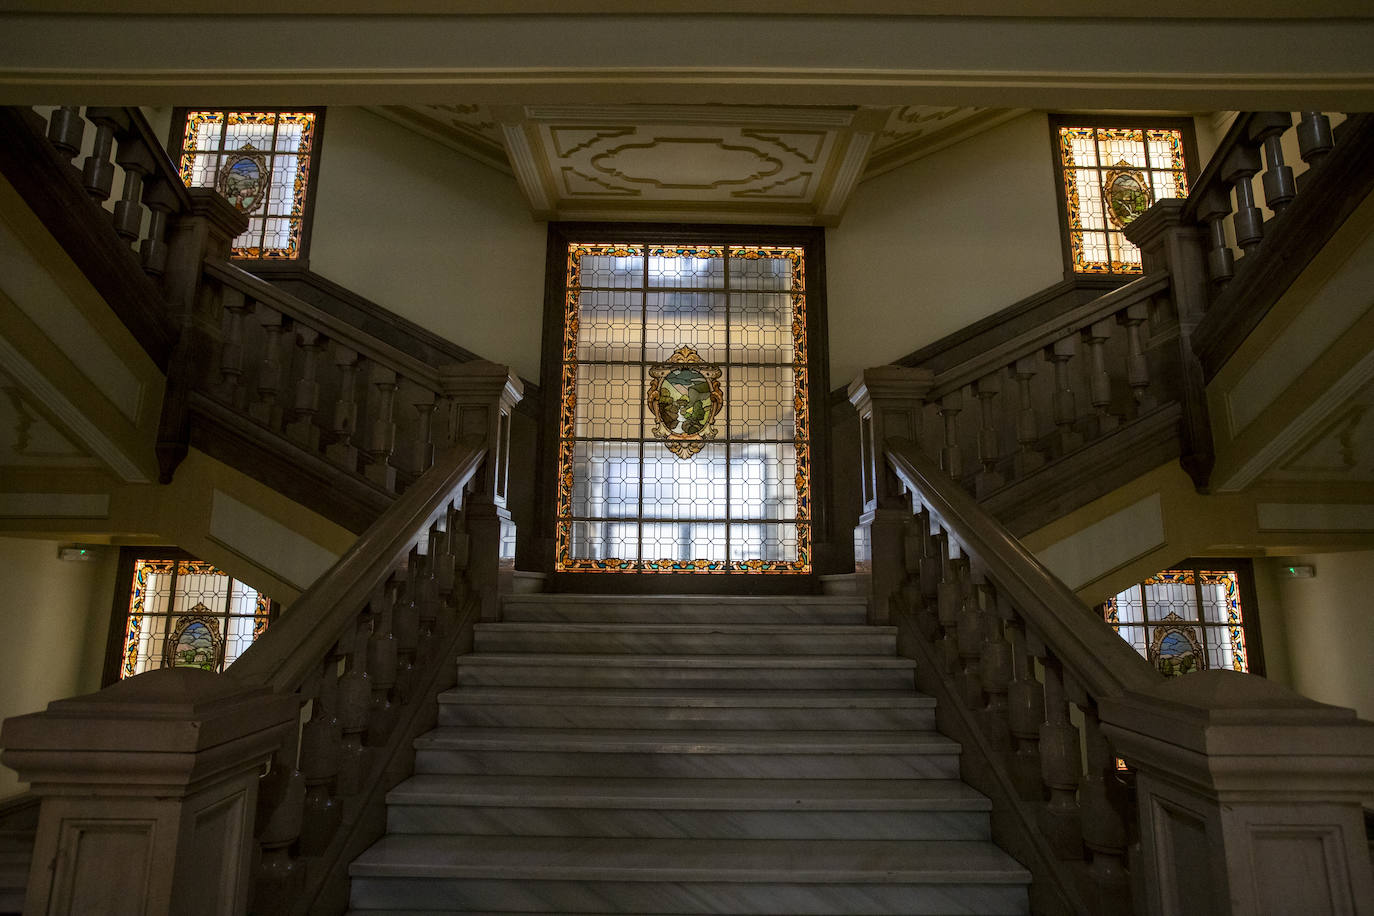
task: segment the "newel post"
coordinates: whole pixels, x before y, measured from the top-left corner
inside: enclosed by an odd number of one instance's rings
[[[464,512],[471,543],[467,576],[481,603],[481,620],[496,620],[499,615],[499,593],[507,590],[514,567],[516,527],[507,508],[512,410],[523,396],[523,384],[506,366],[480,360],[441,367],[439,371],[449,444],[474,443],[487,449],[487,457],[465,502]]]
[[[187,453],[189,440],[189,404],[192,390],[210,379],[222,334],[223,307],[221,290],[203,282],[203,264],[207,258],[228,260],[232,240],[247,228],[248,219],[223,197],[211,189],[189,189],[191,208],[179,216],[168,244],[168,253],[163,285],[168,311],[167,319],[176,336],[166,373],[166,385],[156,447],[161,483],[169,483],[177,466]]]
[[[921,439],[923,402],[933,384],[933,373],[926,369],[914,369],[888,365],[867,369],[849,385],[848,395],[859,416],[862,514],[855,529],[856,570],[866,579],[870,622],[884,625],[890,621],[890,600],[901,589],[905,576],[905,532],[912,516],[902,485],[885,460],[885,442],[890,438]]]
[[[1135,769],[1141,842],[1137,884],[1145,889],[1147,912],[1155,916],[1275,913],[1374,913],[1374,889],[1361,802],[1374,794],[1374,723],[1359,720],[1353,710],[1318,703],[1261,677],[1216,669],[1162,681],[1150,690],[1098,701],[1102,729],[1116,753]]]
[[[1182,451],[1180,462],[1199,492],[1208,492],[1215,456],[1203,368],[1193,349],[1192,336],[1208,307],[1208,274],[1206,264],[1207,229],[1184,221],[1183,214],[1186,201],[1179,199],[1160,200],[1128,225],[1124,231],[1127,238],[1142,249],[1143,268],[1147,272],[1166,268],[1170,275],[1170,291],[1177,323],[1178,373],[1182,414],[1181,427]]]
[[[184,914],[235,916],[248,912],[257,789],[262,770],[297,719],[297,698],[243,685],[231,677],[191,668],[164,668],[123,681],[96,693],[54,702],[43,712],[7,719],[0,734],[4,763],[16,770],[42,800],[25,905],[25,913]]]

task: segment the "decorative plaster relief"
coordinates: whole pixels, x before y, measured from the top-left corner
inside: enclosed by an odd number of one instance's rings
[[[42,465],[98,467],[100,462],[73,442],[51,422],[40,408],[26,397],[13,381],[0,372],[0,464],[15,465]]]
[[[1354,480],[1374,482],[1374,423],[1367,422],[1371,405],[1365,402],[1349,404],[1315,435],[1308,438],[1271,472],[1265,478],[1280,480]]]

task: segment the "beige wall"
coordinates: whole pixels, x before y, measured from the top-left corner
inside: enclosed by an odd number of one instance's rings
[[[118,548],[99,548],[100,557],[92,562],[66,562],[58,559],[59,541],[0,537],[0,569],[4,569],[4,600],[0,604],[0,672],[0,719],[41,710],[53,700],[93,691],[99,688],[111,612]],[[0,799],[24,788],[12,770],[0,766]]]
[[[310,257],[311,269],[485,358],[510,365],[526,378],[538,379],[546,229],[532,219],[513,178],[360,109],[335,106],[327,111]]]
[[[1048,123],[1044,113],[1031,113],[864,183],[855,191],[840,226],[827,233],[827,244],[832,383],[846,386],[860,369],[889,362],[1062,279],[1063,263]]]
[[[1371,597],[1374,593],[1374,551],[1353,551],[1275,558],[1256,562],[1272,576],[1283,621],[1292,686],[1299,692],[1323,702],[1355,708],[1362,718],[1374,719],[1374,670],[1369,663],[1374,644],[1374,615],[1371,611]],[[1308,580],[1278,575],[1288,565],[1313,565],[1316,575]],[[1268,629],[1264,631],[1268,661]],[[1266,614],[1263,625],[1270,625]]]

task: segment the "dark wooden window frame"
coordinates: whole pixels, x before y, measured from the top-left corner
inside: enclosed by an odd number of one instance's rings
[[[186,551],[176,547],[158,546],[152,547],[122,546],[120,550],[116,571],[115,585],[101,685],[107,687],[119,681],[124,659],[124,650],[130,601],[135,564],[139,559],[203,561]],[[277,619],[280,609],[277,601],[270,601],[269,624]]]
[[[612,577],[618,590],[648,592],[730,593],[746,587],[752,592],[795,592],[807,588],[817,576],[838,571],[829,567],[833,490],[830,472],[829,380],[824,229],[817,227],[700,224],[550,222],[548,233],[540,386],[544,393],[537,490],[541,569],[548,574],[549,591],[597,591],[607,589]],[[807,278],[807,327],[810,377],[808,397],[811,422],[812,570],[811,575],[762,575],[740,572],[701,574],[553,572],[557,493],[558,430],[561,404],[565,266],[569,242],[642,242],[670,244],[724,244],[798,246],[805,251]]]
[[[314,135],[310,156],[310,167],[302,215],[302,223],[299,252],[295,258],[278,258],[234,259],[251,265],[287,264],[307,269],[318,185],[320,155],[323,143],[326,108],[314,106],[190,106],[173,108],[167,149],[179,173],[187,115],[191,111],[308,112],[316,115]]]
[[[1074,270],[1071,246],[1067,196],[1064,186],[1058,131],[1060,127],[1085,127],[1157,129],[1180,129],[1183,135],[1186,173],[1190,190],[1200,172],[1193,119],[1185,117],[1159,117],[1083,115],[1052,113],[1049,117],[1049,138],[1056,196],[1061,234],[1061,249],[1064,261],[1066,279],[1085,277],[1102,277],[1128,281],[1140,275],[1128,273],[1083,273]]]

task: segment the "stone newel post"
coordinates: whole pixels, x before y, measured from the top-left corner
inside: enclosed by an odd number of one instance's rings
[[[16,770],[42,800],[25,905],[25,914],[211,914],[233,916],[247,912],[255,810],[260,772],[297,719],[297,699],[243,686],[229,676],[188,668],[167,668],[132,678],[93,694],[52,702],[46,711],[5,720],[1,736],[4,763]]]
[[[856,570],[868,579],[869,622],[886,625],[890,619],[890,598],[902,587],[905,559],[904,536],[911,514],[900,483],[884,459],[884,444],[889,438],[920,439],[923,401],[934,382],[931,370],[886,366],[867,369],[849,386],[848,395],[859,416],[862,514],[855,530]]]
[[[1353,710],[1318,703],[1261,677],[1213,669],[1165,681],[1148,691],[1100,700],[1101,727],[1117,753],[1136,769],[1143,883],[1148,900],[1138,901],[1151,916],[1190,916],[1194,914],[1329,913],[1374,914],[1374,890],[1361,803],[1374,795],[1374,723],[1357,719]]]
[[[481,598],[481,620],[496,620],[499,615],[499,593],[507,590],[514,566],[516,527],[506,506],[509,475],[512,410],[523,396],[523,384],[506,366],[479,360],[442,367],[439,372],[442,387],[450,443],[474,442],[488,449],[487,457],[465,506],[466,523],[472,544],[468,572],[470,582]]]

